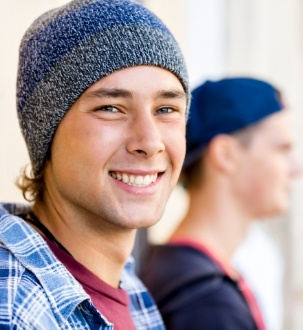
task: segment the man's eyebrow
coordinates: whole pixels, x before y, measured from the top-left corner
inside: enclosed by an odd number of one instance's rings
[[[86,99],[103,98],[116,98],[121,97],[126,98],[130,98],[132,97],[132,93],[130,91],[123,89],[119,89],[115,88],[111,89],[101,88],[96,90],[85,92],[82,96],[82,98]]]
[[[86,99],[103,98],[116,98],[120,97],[125,98],[132,98],[134,94],[130,91],[125,89],[113,88],[101,88],[95,90],[86,92],[82,95],[82,99]],[[183,91],[179,90],[159,90],[155,95],[155,99],[185,99],[187,94]]]
[[[162,90],[158,92],[157,91],[156,98],[171,99],[186,99],[186,93],[184,91],[178,90]]]

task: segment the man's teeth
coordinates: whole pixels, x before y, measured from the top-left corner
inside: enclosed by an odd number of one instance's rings
[[[124,173],[116,172],[111,172],[111,176],[116,179],[120,181],[122,181],[126,184],[141,187],[145,187],[155,182],[157,179],[158,174],[157,173],[150,175],[143,176],[139,175],[138,176],[136,175]]]

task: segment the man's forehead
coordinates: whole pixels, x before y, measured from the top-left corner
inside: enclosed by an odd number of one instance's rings
[[[131,97],[136,90],[145,90],[146,92],[155,91],[158,97],[163,97],[167,98],[172,97],[186,98],[187,95],[179,79],[174,74],[167,70],[156,66],[136,66],[132,67],[126,68],[114,72],[102,78],[94,83],[81,94],[86,98],[97,97]]]

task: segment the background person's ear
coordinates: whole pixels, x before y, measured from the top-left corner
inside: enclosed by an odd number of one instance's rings
[[[229,135],[225,134],[219,134],[213,138],[209,144],[208,149],[208,153],[209,159],[213,166],[217,168],[217,170],[227,174],[233,174],[238,169],[240,146],[237,140],[233,137]]]

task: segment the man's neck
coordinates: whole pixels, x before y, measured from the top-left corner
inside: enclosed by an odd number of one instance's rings
[[[94,228],[88,224],[92,219],[80,219],[70,214],[47,207],[47,205],[40,204],[34,206],[33,211],[41,222],[47,227],[54,236],[68,251],[77,261],[105,282],[114,287],[118,287],[120,279],[126,260],[131,253],[133,247],[136,231],[133,229],[113,228],[113,225],[101,226]]]
[[[212,196],[208,194],[202,196],[191,196],[190,206],[187,214],[170,238],[173,240],[180,238],[187,238],[204,244],[226,262],[230,263],[234,253],[245,237],[249,226],[252,220],[239,208],[228,199],[228,197],[224,198],[221,196]]]

